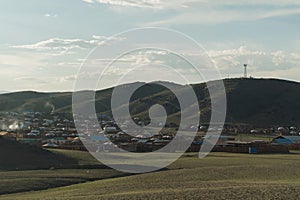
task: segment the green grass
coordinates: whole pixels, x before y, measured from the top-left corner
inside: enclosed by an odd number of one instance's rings
[[[169,166],[169,170],[150,173],[117,178],[113,178],[80,184],[41,191],[0,196],[1,199],[106,199],[298,199],[299,195],[300,181],[300,154],[252,155],[244,154],[212,153],[207,157],[203,159],[197,159],[196,154],[190,153],[185,155],[173,164]]]
[[[68,168],[79,165],[77,160],[59,153],[52,152],[38,147],[19,143],[19,142],[0,137],[0,170],[26,170],[45,169],[54,168],[52,167],[59,168]]]
[[[255,140],[260,140],[268,142],[273,141],[271,140],[277,136],[266,135],[265,133],[265,135],[261,134],[237,134],[239,135],[235,136],[236,140],[244,141],[249,142],[251,142]]]
[[[63,155],[74,160],[76,160],[78,165],[103,165],[93,157],[90,153],[83,151],[75,151],[59,149],[50,149],[51,152],[58,154]]]
[[[76,151],[60,150],[51,150],[50,152],[54,153],[59,156],[63,156],[72,160],[76,161],[76,164],[66,166],[66,169],[56,169],[54,168],[34,170],[0,171],[0,194],[5,194],[21,192],[46,189],[70,185],[74,184],[103,179],[128,175],[124,173],[108,168],[100,163],[96,160],[87,152]]]
[[[120,176],[124,176],[126,174],[110,169],[60,169],[56,170],[38,170],[22,171],[18,171],[0,172],[0,194],[4,194],[21,192],[47,189],[57,187],[65,186],[73,184],[81,183],[89,181],[104,179],[109,178]]]

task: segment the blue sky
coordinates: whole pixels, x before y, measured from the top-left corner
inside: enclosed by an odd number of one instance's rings
[[[4,0],[0,2],[0,66],[2,75],[0,91],[36,90],[41,91],[69,91],[73,89],[74,79],[82,61],[96,45],[102,45],[104,40],[110,36],[129,29],[148,27],[159,27],[177,30],[193,38],[205,48],[208,54],[219,69],[223,77],[239,77],[243,74],[242,63],[249,62],[249,74],[254,77],[273,77],[299,81],[300,67],[300,40],[299,36],[300,28],[300,1],[294,0],[238,0],[184,0],[142,0],[138,1],[124,0],[30,0],[23,1]],[[108,87],[111,83],[107,83],[104,87]],[[150,54],[143,54],[144,58]],[[198,82],[194,78],[192,82]]]

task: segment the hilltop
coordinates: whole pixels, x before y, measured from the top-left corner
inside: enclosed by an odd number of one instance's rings
[[[224,84],[226,89],[227,101],[227,115],[226,119],[227,123],[247,124],[256,125],[283,125],[300,124],[300,112],[298,112],[300,106],[298,102],[300,102],[300,83],[290,81],[274,79],[247,79],[239,78],[237,79],[225,79]],[[27,110],[49,112],[53,111],[58,113],[61,112],[72,113],[72,93],[68,92],[52,93],[43,93],[28,91],[0,95],[0,111],[8,111],[21,112]],[[173,93],[166,88],[155,83],[152,84],[147,84],[135,92],[131,98],[130,109],[132,116],[147,119],[148,115],[147,109],[152,105],[157,103],[163,105],[166,109],[169,116],[168,122],[178,122],[180,119],[180,107],[176,98]],[[209,122],[210,116],[210,97],[205,83],[191,85],[193,88],[198,98],[201,112],[201,123]],[[102,90],[96,92],[96,109],[98,113],[111,114],[110,101],[113,88],[108,89]],[[185,86],[175,85],[179,90]],[[126,84],[122,87],[126,88]]]

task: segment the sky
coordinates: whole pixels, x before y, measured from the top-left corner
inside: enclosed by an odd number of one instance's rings
[[[0,5],[0,60],[1,78],[0,91],[21,91],[25,90],[48,91],[72,91],[81,66],[95,48],[110,44],[106,39],[113,40],[113,44],[127,39],[115,35],[125,31],[138,28],[153,27],[175,30],[191,38],[201,45],[223,78],[241,77],[243,73],[243,64],[248,63],[248,73],[250,77],[277,78],[300,81],[300,36],[300,1],[296,0],[184,0],[135,0],[28,0],[24,1],[10,0],[1,0]],[[150,77],[164,79],[159,75],[159,69],[150,66],[155,61],[160,60],[160,64],[167,64],[176,66],[181,74],[188,75],[188,82],[195,83],[204,81],[193,75],[186,65],[172,57],[167,53],[147,51],[124,56],[116,67],[109,70],[109,77],[105,77],[98,88],[104,88],[114,85],[119,77],[125,74],[137,65],[147,64],[145,70],[140,70],[137,81],[146,79]],[[169,77],[173,74],[166,71]],[[144,37],[152,37],[146,33]],[[85,76],[91,79],[93,76]]]

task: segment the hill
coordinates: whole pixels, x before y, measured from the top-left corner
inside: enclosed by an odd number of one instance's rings
[[[300,104],[297,102],[300,102],[300,83],[282,80],[272,79],[233,79],[231,80],[225,80],[227,94],[228,110],[227,121],[230,121],[238,123],[244,123],[262,125],[294,125],[292,124],[298,125],[300,122]]]
[[[19,143],[15,141],[10,140],[0,137],[0,170],[19,170],[38,169],[61,168],[61,167],[65,168],[77,164],[77,160],[66,156],[48,151],[37,147]]]
[[[107,199],[111,200],[126,199],[197,199],[250,199],[299,199],[299,170],[300,158],[299,154],[278,154],[262,155],[240,154],[218,153],[210,153],[205,159],[199,159],[196,154],[186,154],[168,167],[170,169],[156,172],[102,180],[52,189],[7,195],[1,195],[0,199],[18,199],[23,200],[54,199],[58,200],[77,199],[91,200],[94,199]]]
[[[242,79],[225,79],[224,84],[226,89],[227,99],[227,111],[226,123],[232,123],[258,125],[285,125],[300,124],[300,112],[298,112],[300,106],[298,102],[300,102],[300,83],[275,79]],[[72,93],[42,93],[27,91],[29,92],[20,92],[0,95],[0,111],[16,111],[20,112],[26,110],[50,112],[54,110],[56,112],[72,112]],[[166,88],[155,83],[151,83],[144,86],[136,91],[131,98],[130,107],[130,111],[133,117],[140,117],[146,120],[148,119],[148,109],[152,105],[157,103],[163,105],[166,109],[169,116],[168,122],[179,122],[180,118],[180,106],[174,94]],[[192,85],[198,98],[201,112],[201,123],[207,123],[210,118],[210,99],[207,88],[205,83],[201,83]],[[113,88],[110,88],[96,92],[96,109],[98,113],[111,114],[110,101]],[[179,91],[185,86],[175,85]],[[126,88],[126,85],[121,86]]]

